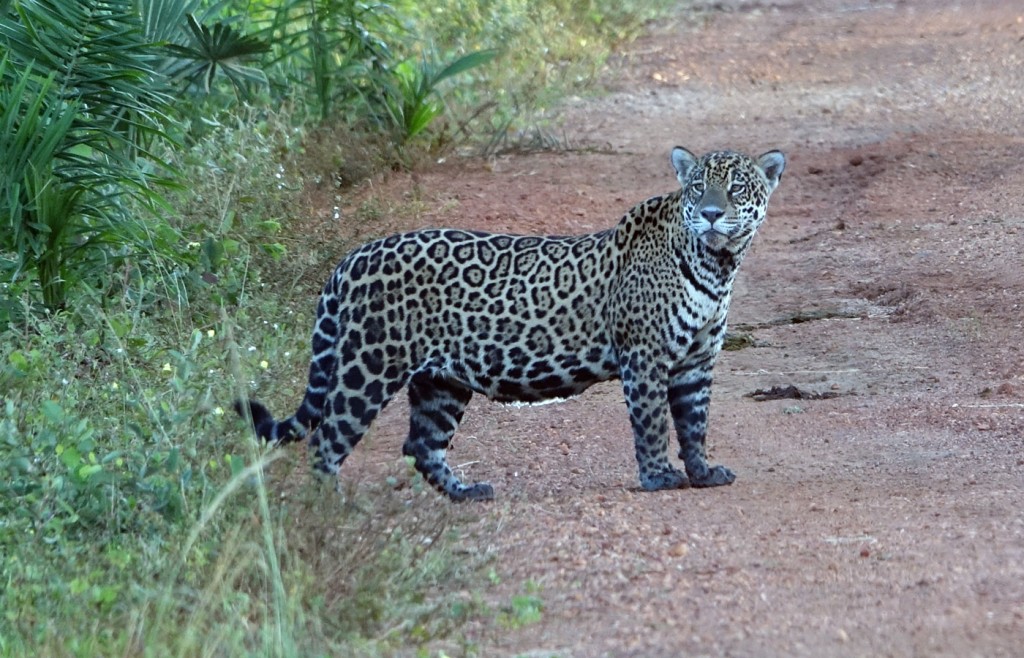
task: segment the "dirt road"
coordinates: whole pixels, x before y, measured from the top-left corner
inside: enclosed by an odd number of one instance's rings
[[[715,3],[635,43],[616,65],[610,96],[570,102],[562,118],[569,140],[588,149],[449,163],[411,178],[397,177],[374,193],[396,198],[416,192],[425,208],[418,224],[539,233],[585,232],[611,226],[631,204],[675,186],[667,153],[677,143],[698,152],[727,146],[755,154],[776,147],[789,154],[789,166],[740,279],[731,317],[732,330],[747,337],[745,349],[725,353],[717,368],[710,431],[713,461],[728,464],[739,476],[731,488],[639,493],[628,420],[615,383],[564,404],[514,410],[475,399],[450,455],[470,479],[491,480],[499,499],[466,512],[466,549],[493,555],[497,600],[518,592],[528,580],[545,606],[540,621],[504,631],[469,632],[481,656],[1012,656],[1024,654],[1024,107],[1024,7],[1008,2],[782,0]],[[343,479],[396,468],[408,409],[402,400],[387,410],[370,439],[343,468]],[[751,392],[788,386],[823,399],[756,400]],[[449,504],[438,497],[415,508]]]

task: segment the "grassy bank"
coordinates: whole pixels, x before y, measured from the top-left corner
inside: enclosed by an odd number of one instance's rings
[[[481,602],[495,577],[465,532],[475,513],[438,499],[409,469],[395,473],[403,488],[386,481],[334,488],[307,480],[302,450],[265,454],[229,409],[232,399],[255,391],[276,410],[292,409],[304,384],[313,289],[348,244],[317,244],[293,231],[307,188],[319,176],[333,176],[342,191],[382,167],[411,166],[421,156],[454,148],[485,149],[532,122],[564,94],[590,88],[612,49],[638,34],[646,20],[669,5],[640,13],[628,3],[450,0],[424,10],[405,2],[361,19],[388,48],[391,82],[426,63],[448,64],[469,53],[497,50],[493,66],[484,61],[440,82],[422,100],[434,115],[419,132],[368,102],[378,78],[366,68],[330,80],[330,102],[306,58],[286,59],[284,37],[270,29],[273,3],[233,3],[238,21],[202,12],[213,4],[183,3],[206,25],[222,24],[263,39],[266,50],[254,49],[241,87],[218,71],[205,95],[190,87],[180,93],[183,116],[154,99],[157,114],[172,123],[153,126],[168,139],[126,145],[134,159],[143,143],[155,159],[81,192],[102,199],[119,185],[160,188],[159,198],[139,194],[75,219],[59,257],[60,295],[47,295],[37,253],[54,231],[0,247],[0,401],[0,656],[386,655],[396,652],[475,654],[474,629],[530,622],[541,607],[533,593],[496,610]],[[47,171],[56,185],[81,185],[81,158],[110,159],[105,141],[69,147],[66,170]],[[3,207],[13,222],[54,210],[28,194]],[[8,27],[17,24],[21,2],[2,3]],[[130,243],[117,243],[118,230],[131,220],[138,229]],[[319,139],[325,131],[349,137],[328,148]],[[3,80],[9,93],[22,74],[15,66]],[[286,84],[295,85],[287,102],[277,95]],[[334,2],[355,12],[370,5]],[[336,51],[326,66],[344,64]]]

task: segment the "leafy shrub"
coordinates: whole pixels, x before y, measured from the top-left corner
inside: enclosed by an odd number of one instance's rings
[[[500,53],[492,49],[473,52],[462,56],[443,67],[436,62],[435,56],[423,54],[419,65],[412,59],[401,62],[394,68],[392,78],[386,82],[384,104],[388,118],[399,143],[403,143],[421,134],[443,111],[439,96],[438,86],[445,80],[490,62]]]
[[[354,120],[368,115],[367,107],[379,85],[379,78],[388,71],[395,58],[388,37],[402,33],[402,26],[391,7],[382,3],[369,3],[358,0],[288,0],[284,2],[263,2],[251,4],[248,14],[256,33],[271,46],[271,54],[265,65],[271,72],[270,80],[272,91],[277,98],[290,96],[296,86],[307,91],[321,121],[335,118],[335,112],[341,110],[343,119]]]

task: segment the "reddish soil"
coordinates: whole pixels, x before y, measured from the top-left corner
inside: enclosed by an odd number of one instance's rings
[[[770,3],[718,1],[632,44],[609,71],[609,95],[567,102],[559,120],[574,148],[563,152],[506,155],[487,161],[454,159],[412,176],[396,175],[371,192],[386,205],[414,197],[422,210],[414,219],[390,219],[391,229],[438,225],[553,235],[610,227],[630,205],[676,185],[667,154],[676,143],[697,152],[728,147],[754,154],[776,147],[788,154],[789,166],[737,286],[730,328],[749,337],[745,350],[724,352],[717,368],[709,438],[713,458],[737,472],[735,485],[709,490],[638,492],[630,429],[616,382],[563,404],[514,409],[474,399],[450,455],[468,479],[492,481],[497,501],[459,507],[457,526],[468,552],[489,556],[500,584],[488,590],[498,606],[532,582],[544,604],[541,621],[518,627],[472,626],[465,632],[481,656],[1015,656],[1024,654],[1024,134],[1024,8],[1004,1],[777,0]],[[388,473],[407,479],[399,456],[408,406],[398,399],[344,468],[341,477],[372,488]],[[832,397],[757,401],[749,393],[785,386]],[[407,513],[427,515],[452,505],[432,492],[415,495]],[[439,644],[451,656],[467,651],[458,644]]]

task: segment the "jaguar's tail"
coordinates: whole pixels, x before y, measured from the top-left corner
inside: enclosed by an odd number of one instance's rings
[[[322,415],[318,413],[315,417],[310,413],[305,401],[294,415],[280,421],[275,420],[267,407],[258,401],[252,400],[237,400],[234,404],[235,411],[242,417],[250,416],[255,433],[269,444],[282,445],[303,440],[310,430],[314,429],[319,423]]]
[[[307,387],[303,401],[293,415],[277,422],[265,405],[253,400],[237,400],[234,406],[237,413],[244,418],[250,416],[256,434],[270,444],[286,444],[302,440],[313,430],[319,426],[324,416],[324,407],[328,393],[336,385],[336,370],[337,366],[336,347],[340,334],[340,327],[337,317],[331,314],[325,297],[337,294],[333,287],[336,277],[331,277],[326,284],[317,308],[317,319],[312,338],[313,357],[310,362]]]
[[[251,419],[256,434],[270,444],[281,445],[303,440],[309,432],[319,426],[323,418],[325,400],[332,381],[336,361],[331,349],[325,349],[319,357],[311,361],[307,387],[303,401],[293,415],[277,422],[267,407],[256,400],[237,400],[234,406],[237,413],[244,418],[248,415]]]

